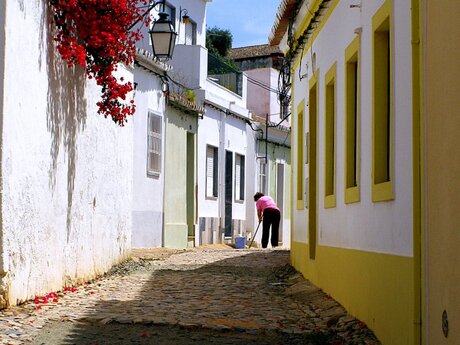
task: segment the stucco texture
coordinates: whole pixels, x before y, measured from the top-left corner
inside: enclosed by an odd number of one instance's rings
[[[5,71],[1,169],[3,177],[2,186],[2,218],[3,224],[2,263],[4,295],[11,305],[40,294],[60,288],[75,281],[87,279],[103,272],[127,255],[131,241],[132,151],[132,125],[120,128],[111,121],[97,115],[96,103],[101,92],[94,83],[87,80],[80,68],[69,69],[59,56],[54,46],[49,18],[43,3],[32,0],[7,1],[6,20]],[[128,80],[132,79],[132,72],[120,66],[118,73]]]

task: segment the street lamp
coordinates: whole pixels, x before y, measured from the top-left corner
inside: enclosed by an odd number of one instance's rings
[[[158,5],[163,5],[162,11],[159,14],[159,18],[153,22],[153,26],[149,31],[154,56],[162,60],[167,60],[172,58],[177,34],[174,30],[172,22],[168,19],[169,15],[165,11],[165,4],[166,0],[157,0],[148,5],[146,11],[129,27],[129,31],[141,20],[150,13],[150,11]]]
[[[177,34],[174,30],[172,23],[168,18],[168,14],[164,12],[160,12],[158,20],[154,21],[153,25],[149,32],[152,44],[153,54],[160,59],[166,60],[171,59],[174,51]]]

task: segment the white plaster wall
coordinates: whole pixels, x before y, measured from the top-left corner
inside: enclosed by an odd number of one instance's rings
[[[207,107],[205,115],[203,119],[198,120],[198,133],[197,156],[197,160],[198,164],[197,169],[198,191],[198,205],[199,203],[198,214],[199,217],[219,217],[219,199],[224,196],[220,193],[221,189],[222,181],[219,180],[219,194],[217,199],[211,199],[206,197],[206,148],[208,144],[218,148],[222,146],[221,137],[223,141],[221,126],[222,128],[221,116],[224,116],[219,110]],[[223,157],[219,156],[219,169],[223,169],[225,165],[224,164]]]
[[[151,111],[160,116],[164,116],[165,101],[161,88],[161,80],[155,75],[140,67],[136,67],[134,74],[134,80],[138,83],[135,96],[136,112],[133,119],[134,136],[133,143],[133,155],[134,159],[133,176],[133,208],[132,212],[133,224],[132,243],[133,247],[157,247],[162,246],[163,240],[163,221],[164,163],[164,157],[165,141],[162,142],[162,157],[161,172],[158,176],[148,175],[147,170],[148,144],[148,112]],[[163,136],[165,132],[164,117],[162,130]]]
[[[248,95],[247,106],[250,111],[258,116],[265,117],[266,114],[271,114],[271,92],[251,82],[248,82]],[[256,80],[266,85],[271,85],[270,82],[271,81],[270,68],[261,68],[257,69],[245,71],[245,74],[251,78]]]
[[[3,112],[2,184],[3,249],[6,275],[4,282],[8,286],[9,299],[12,304],[52,290],[60,289],[69,280],[86,279],[104,272],[127,255],[131,241],[132,164],[132,122],[122,128],[96,114],[99,91],[94,82],[85,80],[80,69],[70,70],[59,58],[47,30],[49,19],[45,16],[42,2],[25,0],[20,2],[8,1],[6,11],[6,43],[5,100]],[[123,75],[127,81],[132,80],[132,72],[120,66],[119,75]]]
[[[276,93],[264,89],[248,81],[247,92],[247,106],[250,111],[259,116],[263,117],[267,114],[270,115],[269,120],[275,123],[281,122],[280,113],[280,104]],[[246,71],[245,74],[251,78],[261,82],[266,85],[267,85],[276,90],[278,89],[278,83],[279,71],[273,68],[262,68]],[[289,126],[289,120],[283,122],[283,126]]]
[[[6,42],[5,37],[6,10],[6,2],[0,2],[0,163],[2,160],[2,137],[3,129],[4,107],[4,86],[5,64],[5,46]],[[4,255],[3,234],[0,230],[0,271],[3,275],[6,260]],[[2,227],[2,219],[1,214],[3,214],[1,200],[0,201],[0,227]],[[0,184],[3,179],[1,168],[0,164]]]
[[[302,74],[308,71],[308,77],[300,81],[297,68],[294,72],[294,105],[293,112],[297,113],[298,103],[308,95],[308,82],[312,74],[311,56],[316,53],[316,66],[319,70],[319,103],[318,143],[319,147],[318,176],[318,240],[320,244],[407,256],[413,256],[412,223],[412,158],[411,35],[410,21],[404,19],[410,17],[410,1],[393,1],[394,63],[393,77],[394,81],[394,197],[395,201],[373,203],[371,199],[372,99],[372,15],[384,4],[382,0],[362,2],[362,8],[350,8],[347,2],[340,2],[313,44],[313,51],[306,49],[302,62]],[[348,205],[344,204],[344,63],[344,53],[346,48],[356,36],[355,29],[362,26],[361,45],[361,68],[360,151],[360,202]],[[324,76],[334,62],[337,62],[337,138],[337,181],[337,208],[324,210]],[[293,240],[303,242],[307,241],[306,211],[296,211],[295,206],[295,192],[293,198],[294,229]],[[308,107],[306,104],[305,112],[306,132],[308,124]],[[292,190],[296,191],[296,179],[294,178]],[[292,143],[296,143],[295,136]]]
[[[172,71],[168,72],[171,77],[176,81],[189,88],[194,90],[206,87],[208,53],[207,49],[202,46],[196,45],[176,45],[174,54],[172,59],[169,63],[174,67]]]
[[[177,44],[184,44],[185,40],[185,26],[182,21],[182,17],[180,14],[180,9],[187,9],[187,14],[191,20],[197,24],[197,45],[205,46],[206,22],[206,1],[202,0],[171,0],[167,2],[176,8],[176,30],[178,34],[177,40]]]
[[[251,197],[246,193],[244,202],[236,202],[235,199],[235,154],[239,154],[245,156],[245,165],[247,160],[247,140],[246,125],[244,121],[233,116],[226,116],[225,150],[233,152],[233,180],[232,184],[233,196],[232,219],[246,219],[246,204],[250,201]],[[245,185],[248,181],[248,177],[245,173]]]

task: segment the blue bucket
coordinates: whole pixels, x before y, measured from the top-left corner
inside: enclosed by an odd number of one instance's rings
[[[246,237],[245,237],[237,236],[239,237],[235,237],[235,248],[238,249],[245,249],[246,245]]]

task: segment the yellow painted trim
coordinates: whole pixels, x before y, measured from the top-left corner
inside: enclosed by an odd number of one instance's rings
[[[325,100],[324,133],[324,204],[324,208],[332,208],[336,207],[336,184],[337,148],[337,143],[336,136],[337,130],[336,126],[337,98],[337,88],[336,75],[337,63],[334,63],[325,75],[325,83],[324,90]],[[334,94],[332,114],[328,114],[328,105],[329,101],[328,96],[328,89],[332,83],[334,86]],[[332,134],[332,138],[333,152],[333,156],[329,158],[328,151],[329,144],[328,139]],[[328,183],[329,179],[332,179],[332,194],[328,194]],[[333,133],[329,134],[329,121],[332,121]],[[333,164],[332,172],[328,171],[328,164]],[[332,115],[332,119],[328,118]],[[332,158],[332,162],[328,161]],[[327,174],[333,175],[331,177]]]
[[[309,89],[310,89],[315,86],[318,82],[318,77],[319,73],[318,69],[313,73],[312,77],[309,80]]]
[[[305,132],[305,101],[304,99],[297,105],[297,117],[295,123],[297,128],[296,133],[296,146],[297,151],[296,164],[296,195],[296,209],[300,210],[304,209],[304,179],[305,175],[304,168],[304,150],[305,144],[304,140]]]
[[[326,86],[332,82],[332,81],[336,79],[336,75],[337,63],[335,62],[330,68],[326,74],[325,77],[325,84]]]
[[[393,97],[394,83],[393,79],[394,63],[394,52],[392,51],[393,43],[393,26],[392,5],[391,0],[386,0],[380,8],[375,14],[372,19],[372,31],[373,35],[388,18],[389,22],[390,70],[388,71],[390,78],[390,99],[389,110],[390,114],[389,135],[389,143],[388,147],[389,153],[389,181],[379,183],[375,182],[376,177],[376,159],[375,152],[377,143],[376,136],[377,129],[375,124],[377,115],[376,101],[376,75],[380,71],[376,70],[375,61],[375,41],[372,37],[372,93],[373,97],[372,108],[372,190],[372,202],[389,201],[394,199],[393,186],[392,182],[394,177],[393,167],[394,157],[394,124]]]
[[[350,314],[365,322],[368,327],[372,329],[382,344],[403,345],[415,345],[413,315],[414,311],[413,280],[414,258],[372,252],[318,245],[316,249],[316,260],[308,260],[309,244],[293,241],[291,245],[291,264],[314,284],[330,295],[347,309]]]
[[[319,86],[319,70],[317,69],[313,74],[309,81],[309,89],[308,93],[309,101],[308,120],[309,124],[308,149],[308,173],[308,223],[309,243],[315,245],[310,245],[310,253],[309,258],[313,260],[316,256],[317,233],[318,215],[317,211],[318,207],[318,182],[319,178],[318,171],[318,133],[319,111]],[[312,96],[313,89],[315,94]],[[314,108],[312,102],[314,99]]]
[[[375,202],[392,200],[394,199],[393,192],[393,182],[391,181],[387,181],[389,182],[385,182],[377,184],[373,184],[372,187],[372,201]]]
[[[308,51],[313,43],[314,42],[326,23],[336,7],[340,1],[341,0],[333,0],[333,1],[330,6],[329,9],[319,25],[315,30],[312,36],[307,43],[304,48],[302,54],[298,54],[298,57],[293,64],[293,70],[296,70],[299,66],[303,58],[308,52]],[[303,21],[301,27],[305,27],[306,29],[307,24],[304,24]],[[299,35],[296,36],[299,37],[301,32],[304,32],[302,31],[298,31]],[[285,52],[287,53],[290,51],[288,50]]]
[[[360,201],[360,156],[361,152],[360,147],[360,120],[361,78],[360,67],[361,69],[360,54],[360,35],[357,35],[352,41],[345,50],[345,63],[344,68],[345,72],[344,85],[345,107],[345,133],[344,137],[345,141],[344,146],[344,158],[345,156],[344,165],[344,201],[346,204],[355,203]],[[355,135],[356,155],[355,159],[356,179],[356,186],[347,187],[347,181],[348,165],[347,156],[348,158],[347,150],[349,150],[347,143],[348,137],[350,130],[348,127],[348,115],[347,105],[348,89],[347,84],[348,80],[347,73],[347,64],[350,62],[357,62],[357,77],[356,75],[357,83],[357,102],[355,112],[356,110],[356,130]],[[356,61],[353,60],[356,55]]]
[[[290,219],[293,220],[294,218],[294,209],[293,205],[296,197],[294,191],[294,183],[295,173],[294,164],[295,160],[294,158],[295,146],[294,135],[293,137],[292,132],[294,125],[295,119],[291,117],[291,126],[292,124],[291,131],[290,142],[291,146],[290,155],[290,167],[291,171],[290,182]],[[291,114],[294,107],[294,94],[295,96],[294,89],[295,91],[294,84],[296,83],[291,83],[291,95],[290,104]],[[290,230],[290,245],[292,244],[293,240],[294,231]],[[292,71],[291,76],[292,78]]]
[[[303,18],[301,23],[296,30],[294,36],[294,38],[296,41],[307,28],[313,18],[313,15],[318,9],[323,0],[314,0],[313,4],[309,5],[307,2],[308,9],[307,12],[307,15]]]
[[[344,195],[344,203],[347,204],[356,203],[360,201],[360,189],[358,185],[357,187],[355,187],[345,188]]]
[[[424,296],[426,296],[425,279],[425,237],[423,232],[424,216],[424,190],[422,184],[424,180],[424,150],[423,145],[424,131],[422,118],[423,106],[422,88],[421,81],[423,73],[421,60],[423,48],[421,35],[422,21],[422,10],[421,0],[412,0],[411,5],[412,9],[411,13],[412,33],[412,77],[413,145],[413,204],[414,270],[414,338],[414,343],[425,345],[427,341],[425,329],[427,324],[425,310],[426,302]]]
[[[324,199],[324,208],[328,209],[329,208],[335,208],[336,206],[336,195],[326,195]]]

